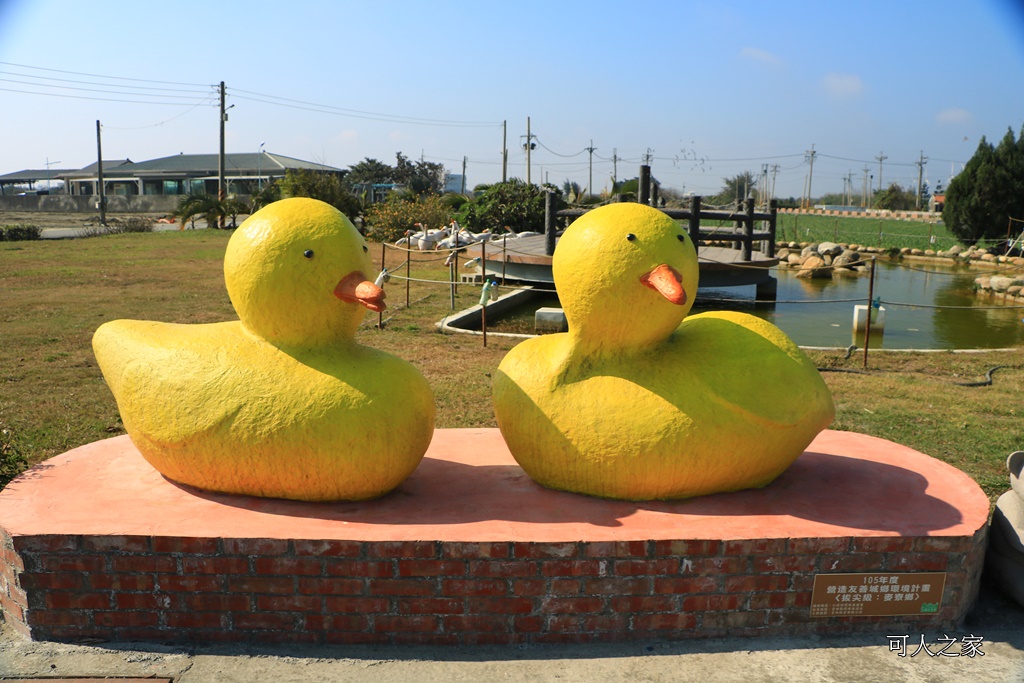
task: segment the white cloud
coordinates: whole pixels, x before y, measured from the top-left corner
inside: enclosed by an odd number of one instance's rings
[[[937,113],[935,117],[936,122],[940,124],[956,124],[968,122],[972,117],[970,112],[961,108],[947,108]]]
[[[826,91],[831,97],[838,99],[848,99],[856,97],[862,94],[865,88],[864,84],[860,76],[852,74],[841,74],[832,72],[826,75],[823,80],[823,84]]]
[[[761,49],[752,47],[745,47],[739,53],[740,57],[760,62],[769,65],[777,65],[783,62],[778,56]]]
[[[359,134],[357,130],[353,129],[344,129],[332,135],[332,141],[336,143],[348,143],[353,142],[359,139]]]

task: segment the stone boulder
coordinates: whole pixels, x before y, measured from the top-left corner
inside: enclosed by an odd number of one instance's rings
[[[1005,292],[1016,283],[1015,279],[1009,277],[997,275],[989,276],[989,283],[988,288],[996,292]]]
[[[842,253],[843,249],[841,246],[833,242],[823,242],[818,245],[817,252],[823,256],[829,255],[830,256],[837,256]]]
[[[956,256],[962,253],[965,249],[960,245],[955,245],[945,252],[947,256]]]
[[[853,265],[858,263],[861,261],[861,257],[858,252],[847,249],[833,259],[832,265],[836,267],[844,267]]]
[[[795,277],[816,279],[823,278],[830,278],[832,274],[831,269],[826,267],[825,260],[820,256],[816,255],[812,255],[805,258],[798,271]]]

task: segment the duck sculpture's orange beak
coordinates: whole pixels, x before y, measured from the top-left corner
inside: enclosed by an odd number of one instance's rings
[[[386,295],[383,289],[368,280],[362,272],[354,271],[340,280],[334,290],[334,295],[343,301],[350,303],[358,303],[375,312],[382,312],[387,308],[384,300]]]
[[[682,276],[676,269],[666,264],[661,264],[644,275],[640,279],[641,283],[659,293],[673,304],[682,305],[687,302],[687,295],[681,283]]]

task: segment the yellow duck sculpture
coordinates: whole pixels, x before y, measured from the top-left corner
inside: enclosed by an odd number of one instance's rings
[[[229,239],[224,264],[226,286],[240,321],[193,325],[116,319],[101,326],[93,337],[94,352],[116,400],[127,432],[143,456],[162,474],[177,482],[212,491],[311,501],[358,500],[381,496],[400,484],[419,464],[432,437],[435,409],[432,391],[420,372],[404,360],[355,343],[354,335],[367,310],[380,311],[385,307],[383,290],[366,279],[373,267],[365,241],[348,219],[327,203],[298,197],[275,202],[249,217]]]
[[[676,222],[657,209],[634,203],[619,203],[592,210],[570,225],[561,238],[553,257],[553,275],[570,331],[531,339],[514,347],[501,362],[492,384],[497,423],[514,458],[533,479],[546,487],[608,498],[632,500],[674,499],[765,486],[779,476],[835,416],[830,392],[812,363],[782,331],[757,317],[735,312],[713,312],[686,317],[696,293],[699,273],[694,245]]]

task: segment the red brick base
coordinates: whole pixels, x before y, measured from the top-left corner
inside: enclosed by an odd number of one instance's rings
[[[35,640],[102,640],[464,644],[487,643],[571,643],[730,636],[827,634],[870,631],[907,632],[955,628],[976,597],[986,535],[987,501],[968,478],[950,475],[950,493],[970,500],[957,514],[963,522],[938,532],[858,529],[856,519],[839,535],[834,522],[788,522],[784,514],[754,524],[771,489],[706,500],[638,505],[588,499],[544,490],[521,477],[510,484],[520,506],[555,504],[584,522],[568,530],[581,540],[557,540],[558,529],[520,521],[486,525],[471,513],[461,531],[456,522],[429,525],[415,518],[417,495],[426,491],[411,483],[400,493],[369,503],[321,506],[195,494],[157,478],[149,481],[181,506],[201,504],[230,531],[241,518],[279,533],[276,516],[291,511],[292,538],[122,532],[158,526],[137,509],[107,534],[85,519],[74,534],[74,504],[58,519],[40,522],[45,497],[32,494],[55,476],[79,477],[74,468],[105,472],[103,463],[78,456],[19,480],[0,495],[0,601],[8,625]],[[811,617],[809,608],[814,575],[829,572],[947,572],[940,612],[910,617]],[[403,495],[413,501],[408,524],[397,528],[370,518],[403,503]],[[125,459],[123,441],[110,465],[116,469],[149,467]],[[458,484],[443,470],[450,503],[458,506]],[[735,514],[716,518],[708,511],[723,500]],[[932,477],[927,497],[934,502],[945,486]],[[666,537],[665,516],[676,523],[679,538]],[[488,487],[468,468],[469,488]],[[163,502],[156,516],[175,515],[172,502]],[[78,480],[77,487],[94,490],[103,505],[104,490]],[[783,492],[802,486],[799,480],[780,482]],[[740,523],[748,525],[748,538],[737,538]],[[820,527],[822,535],[790,534]],[[431,540],[394,538],[414,533]],[[742,505],[754,506],[744,519]],[[309,529],[333,533],[301,534]]]

